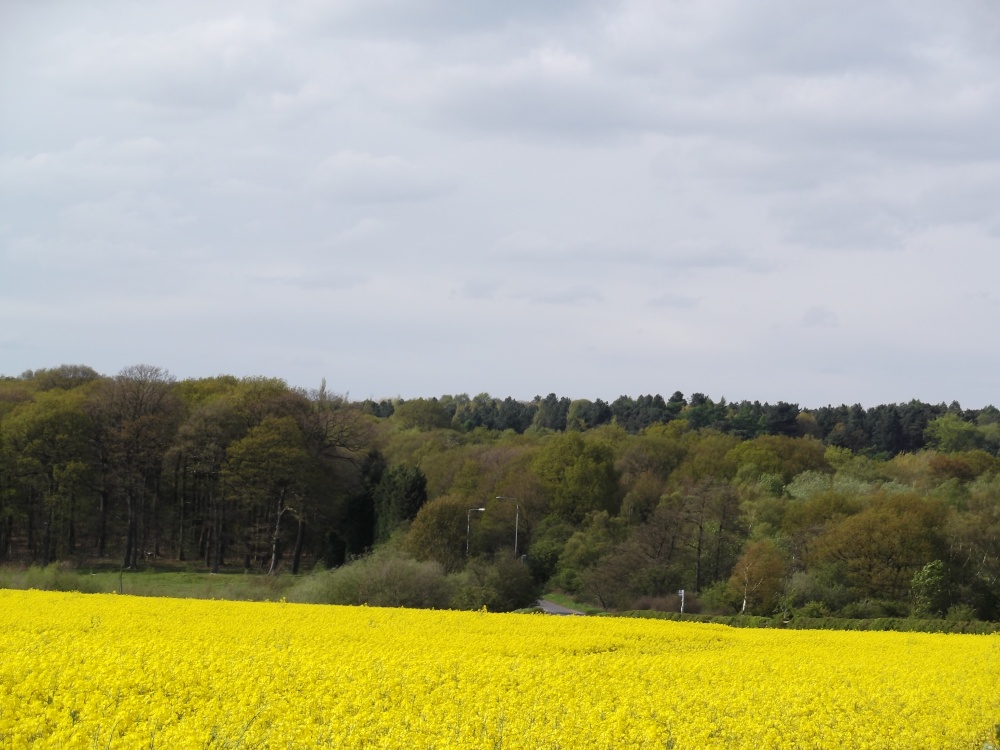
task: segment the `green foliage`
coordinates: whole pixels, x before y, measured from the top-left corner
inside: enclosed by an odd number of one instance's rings
[[[397,466],[385,471],[374,491],[375,519],[375,542],[385,542],[393,532],[406,522],[414,519],[427,499],[426,486],[426,479],[421,471],[417,467]]]
[[[771,539],[767,539],[749,543],[733,568],[733,573],[728,582],[729,593],[740,602],[739,610],[741,614],[769,614],[773,612],[783,591],[783,585],[787,570],[786,556]]]
[[[913,617],[926,618],[941,615],[946,604],[946,566],[940,559],[928,563],[915,573],[911,582],[911,593],[913,604],[912,611]]]
[[[981,447],[984,442],[984,436],[982,430],[974,424],[967,422],[955,413],[947,413],[929,422],[925,432],[928,444],[944,452],[954,452],[971,450]]]
[[[533,605],[538,598],[539,587],[524,561],[509,555],[501,555],[492,560],[477,558],[471,561],[462,574],[457,577],[456,589],[452,601],[454,607],[461,609],[477,610],[483,607],[492,612],[512,611]]]
[[[958,604],[949,607],[945,615],[945,619],[949,622],[966,623],[974,621],[978,619],[975,608],[967,604]]]
[[[613,518],[605,511],[589,514],[584,525],[567,540],[559,557],[555,575],[553,580],[558,587],[570,593],[579,593],[584,590],[584,571],[611,550],[614,545],[624,539],[626,532],[625,525],[618,519]]]
[[[287,595],[288,600],[335,604],[395,607],[448,608],[451,602],[453,582],[449,580],[440,565],[435,562],[420,562],[387,548],[336,569],[317,573],[293,587]]]
[[[168,563],[220,570],[299,570],[299,564],[340,566],[342,582],[357,581],[374,548],[417,585],[444,578],[448,602],[507,607],[500,571],[517,529],[521,559],[509,572],[514,580],[528,570],[532,583],[558,585],[606,608],[674,607],[677,588],[687,590],[689,606],[743,609],[759,613],[865,614],[893,620],[909,612],[1000,619],[1000,410],[919,403],[801,409],[796,404],[715,401],[703,394],[570,400],[553,393],[529,403],[481,394],[354,404],[325,390],[301,391],[276,378],[223,376],[176,382],[161,368],[139,365],[107,378],[84,366],[68,365],[0,379],[0,559],[41,585],[66,585],[76,574],[46,563],[106,564],[109,555],[135,569]],[[258,596],[254,576],[226,576],[228,593]],[[178,582],[180,592],[208,596],[213,583]],[[487,508],[468,528],[468,508]],[[786,567],[764,565],[776,550]]]
[[[549,498],[552,511],[567,521],[578,523],[590,512],[603,510],[609,513],[617,513],[619,505],[617,472],[614,465],[614,454],[610,446],[605,443],[591,440],[585,441],[577,432],[550,436],[532,465]]]
[[[795,477],[805,471],[829,471],[830,467],[825,458],[825,448],[822,443],[814,438],[794,438],[776,435],[765,435],[738,444],[731,449],[727,458],[736,465],[738,473],[744,477],[755,479],[764,474],[773,474],[781,477],[783,483],[787,484]]]
[[[849,583],[861,596],[876,599],[905,599],[909,592],[909,585],[915,573],[926,561],[935,559],[942,546],[940,532],[946,516],[943,506],[938,503],[912,495],[879,495],[861,512],[844,518],[830,527],[817,542],[817,554],[820,559],[842,563]]]
[[[682,460],[671,476],[676,480],[696,483],[707,479],[728,481],[735,476],[737,466],[730,452],[740,443],[738,439],[732,436],[704,430],[689,446]]]
[[[436,398],[428,399],[422,399],[396,402],[392,418],[404,429],[415,429],[423,431],[449,427],[451,423],[452,417],[441,403]]]
[[[556,573],[560,558],[568,540],[575,533],[574,526],[554,516],[546,516],[539,525],[532,536],[532,540],[526,557],[526,561],[537,583],[542,583],[552,579]]]
[[[466,546],[470,532],[469,521],[471,515],[468,502],[460,497],[450,495],[434,499],[421,507],[407,532],[402,549],[417,560],[438,562],[446,572],[454,572],[461,568],[465,560]]]
[[[728,616],[693,614],[682,614],[675,612],[649,611],[618,612],[618,616],[718,624],[734,627],[767,628],[777,628],[801,630],[893,631],[904,632],[987,634],[1000,633],[1000,623],[991,623],[972,621],[925,620],[896,617],[866,618],[824,617],[794,617],[787,619],[780,616],[767,617],[734,615]]]

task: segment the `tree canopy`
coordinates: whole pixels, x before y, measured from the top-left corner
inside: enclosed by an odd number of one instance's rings
[[[462,576],[461,599],[467,603],[521,601],[536,587],[555,587],[608,608],[676,608],[683,588],[690,608],[717,611],[944,615],[954,607],[996,620],[1000,612],[1000,411],[914,401],[870,407],[715,401],[704,393],[622,396],[610,402],[551,394],[526,401],[484,393],[354,402],[321,388],[305,392],[274,378],[229,376],[179,381],[158,366],[136,365],[109,377],[82,365],[65,365],[0,379],[0,562],[46,564],[57,561],[137,567],[172,563],[276,573],[320,564],[336,568],[373,552],[410,558],[422,570]]]

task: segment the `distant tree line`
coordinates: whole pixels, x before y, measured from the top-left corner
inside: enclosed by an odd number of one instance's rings
[[[551,393],[524,403],[508,397],[502,400],[484,393],[471,398],[465,395],[429,398],[365,401],[360,405],[365,413],[383,419],[395,416],[404,425],[421,429],[450,428],[465,432],[479,428],[503,432],[509,430],[521,434],[533,428],[560,431],[582,431],[613,423],[633,435],[653,426],[682,418],[690,429],[706,428],[747,440],[763,435],[819,438],[823,443],[874,457],[890,458],[899,453],[916,451],[943,441],[946,451],[984,447],[995,452],[1000,449],[1000,411],[994,407],[964,410],[957,402],[936,405],[918,401],[865,408],[858,404],[803,409],[793,403],[728,402],[723,398],[717,402],[698,392],[688,399],[679,391],[665,400],[661,395],[621,396],[609,404],[603,400],[571,399]],[[933,434],[926,433],[929,423],[947,415],[948,421]]]
[[[702,394],[622,396],[612,402],[547,395],[527,402],[485,394],[352,402],[321,387],[309,392],[271,378],[220,377],[178,381],[161,368],[140,364],[108,377],[88,367],[69,365],[0,378],[0,562],[13,565],[64,563],[117,566],[184,565],[207,569],[297,573],[320,566],[341,571],[335,585],[362,600],[509,608],[529,603],[538,590],[554,587],[608,609],[676,609],[685,589],[688,611],[825,616],[960,616],[1000,620],[1000,411],[912,401],[906,404],[802,408],[795,404],[715,401]],[[441,595],[457,578],[461,595]],[[422,598],[406,586],[437,592]]]

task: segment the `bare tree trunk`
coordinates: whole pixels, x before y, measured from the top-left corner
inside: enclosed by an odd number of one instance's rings
[[[106,556],[107,552],[106,548],[107,536],[107,522],[110,500],[110,491],[103,487],[100,491],[100,496],[97,538],[97,555],[102,558]]]
[[[252,562],[251,563],[252,556],[251,552],[252,548],[251,543],[251,528],[252,516],[248,513],[244,519],[245,524],[242,532],[243,552],[243,564],[244,572],[249,572]]]
[[[178,538],[177,560],[181,562],[185,560],[185,510],[185,496],[182,490],[179,502]]]
[[[272,538],[271,551],[271,559],[268,574],[272,575],[275,573],[280,552],[280,531],[281,519],[285,509],[284,502],[285,489],[283,486],[278,499],[274,533]]]
[[[52,552],[52,528],[54,520],[54,512],[51,507],[48,512],[44,526],[43,538],[42,545],[43,545],[42,554],[41,566],[46,567],[51,563],[52,559],[51,550]]]
[[[67,542],[68,552],[72,556],[76,550],[76,499],[75,495],[70,495],[70,513],[69,517]]]
[[[203,548],[204,556],[204,563],[207,568],[211,566],[213,543],[213,533],[214,521],[212,517],[210,516],[205,525],[203,536],[204,544]]]
[[[302,550],[303,548],[305,525],[300,515],[298,521],[298,525],[293,556],[292,571],[292,575],[297,575],[299,571]]]
[[[695,564],[696,568],[695,583],[695,591],[701,593],[702,567],[702,557],[703,545],[704,527],[703,523],[699,521],[697,528],[696,551],[696,559]]]
[[[33,501],[28,510],[27,519],[27,544],[29,556],[33,561],[36,557],[35,530],[35,522],[34,524],[35,514],[34,504]]]
[[[219,573],[223,557],[223,535],[224,519],[223,515],[224,509],[224,504],[221,497],[216,502],[215,542],[214,549],[215,553],[213,557],[212,573]]]
[[[154,481],[154,491],[152,497],[152,505],[150,513],[150,534],[153,560],[157,560],[160,555],[160,541],[159,536],[160,532],[158,515],[160,503],[159,503],[161,487],[160,479],[160,475],[156,474]]]
[[[130,494],[126,498],[128,514],[128,521],[122,565],[123,568],[129,569],[133,569],[133,550],[135,539],[136,514],[134,506],[134,501]]]
[[[185,540],[184,533],[185,516],[186,484],[187,475],[186,468],[181,453],[175,462],[174,479],[174,502],[178,508],[177,554],[176,559],[183,562],[185,558],[184,549],[184,544]]]

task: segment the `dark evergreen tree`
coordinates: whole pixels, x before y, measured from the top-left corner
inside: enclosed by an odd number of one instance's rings
[[[534,422],[537,427],[561,431],[566,428],[566,420],[571,402],[568,397],[558,398],[555,393],[551,393],[542,400],[539,396],[535,396],[535,401],[538,405],[538,411],[535,416]]]
[[[799,435],[797,420],[800,410],[798,405],[780,401],[775,405],[765,404],[763,408],[762,419],[763,433],[771,435],[782,435],[792,437]]]
[[[518,433],[522,433],[531,425],[538,407],[533,404],[526,404],[508,397],[498,406],[495,427],[498,431],[513,430]]]
[[[404,523],[413,519],[427,499],[426,478],[418,467],[399,466],[385,470],[374,492],[375,520],[375,532],[376,542],[386,541],[394,530]]]

